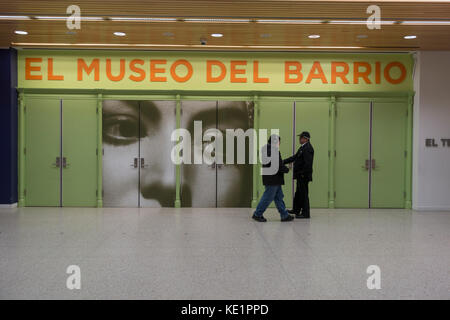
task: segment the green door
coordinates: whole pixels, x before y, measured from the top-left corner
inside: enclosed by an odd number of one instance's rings
[[[62,106],[62,132],[63,142],[62,155],[63,159],[62,168],[62,206],[96,206],[97,178],[97,101],[94,99],[63,99]]]
[[[294,104],[292,101],[268,101],[264,100],[259,102],[259,128],[268,130],[267,133],[267,137],[269,137],[272,129],[278,129],[281,140],[280,149],[281,155],[283,159],[293,155],[295,151],[295,147],[293,139],[293,126],[294,112],[293,108]],[[285,203],[288,208],[292,206],[292,192],[293,188],[292,171],[291,169],[290,172],[284,176],[285,180],[285,185],[283,186],[284,198]],[[262,183],[262,178],[261,174],[258,178],[258,200],[260,199],[264,191],[264,187]],[[260,172],[260,166],[259,164],[258,175]],[[263,145],[268,141],[262,141]],[[271,207],[276,206],[272,202]]]
[[[60,206],[60,170],[59,166],[60,148],[60,99],[42,98],[26,98],[25,125],[26,125],[25,136],[25,191],[25,204],[28,206]]]
[[[338,208],[369,208],[369,159],[370,137],[370,101],[354,100],[338,100],[336,107],[336,146],[335,169],[335,206]]]
[[[318,207],[323,208],[328,207],[328,151],[329,129],[328,123],[330,102],[326,100],[309,100],[295,101],[295,108],[296,120],[295,127],[296,135],[303,131],[307,131],[311,134],[311,138],[310,142],[314,149],[313,176],[313,180],[309,186],[310,207]],[[296,148],[297,150],[300,146],[297,135],[295,138]]]
[[[372,163],[371,190],[371,202],[370,206],[374,208],[404,208],[405,156],[406,120],[407,105],[406,102],[373,102],[372,107]]]

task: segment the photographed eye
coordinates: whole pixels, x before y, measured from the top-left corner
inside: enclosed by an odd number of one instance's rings
[[[125,145],[130,144],[136,142],[139,138],[138,134],[139,130],[139,120],[129,115],[115,115],[113,116],[108,116],[104,118],[103,127],[103,138],[104,142],[109,143],[115,145]]]

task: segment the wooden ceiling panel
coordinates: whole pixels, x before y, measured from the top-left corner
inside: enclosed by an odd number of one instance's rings
[[[450,23],[446,25],[382,25],[381,30],[370,30],[364,25],[345,24],[341,25],[321,24],[266,24],[253,22],[256,18],[299,19],[314,18],[319,20],[336,19],[367,19],[366,9],[369,4],[378,4],[381,8],[381,17],[385,20],[450,20],[450,1],[268,1],[207,1],[201,0],[158,1],[124,0],[94,1],[81,0],[76,2],[80,7],[82,16],[102,16],[106,21],[81,21],[81,30],[71,31],[67,29],[65,21],[32,20],[0,20],[0,46],[33,47],[96,47],[117,47],[135,49],[149,49],[153,48],[191,50],[334,50],[349,50],[384,51],[437,50],[450,50]],[[26,0],[18,0],[0,4],[0,15],[59,16],[66,16],[66,8],[74,1]],[[180,19],[190,17],[240,17],[253,20],[249,23],[200,23],[184,22]],[[107,18],[115,16],[148,17],[178,17],[181,21],[171,22],[136,22],[112,21]],[[126,32],[126,37],[117,37],[112,34],[116,31]],[[15,35],[14,30],[26,30],[29,35]],[[212,38],[210,33],[223,33],[223,38]],[[404,40],[404,35],[416,35],[418,39]],[[320,34],[320,39],[308,39],[309,34]],[[199,45],[201,37],[207,40],[207,46]]]

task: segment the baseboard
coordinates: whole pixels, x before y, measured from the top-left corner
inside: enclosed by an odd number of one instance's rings
[[[450,211],[450,206],[413,206],[413,210],[422,211]]]
[[[16,203],[8,204],[0,204],[0,208],[16,208],[17,206],[17,201]]]

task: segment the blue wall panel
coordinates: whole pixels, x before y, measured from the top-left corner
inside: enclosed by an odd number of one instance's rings
[[[18,179],[17,166],[18,166],[17,155],[18,138],[17,135],[18,131],[17,127],[18,123],[17,91],[16,92],[17,80],[17,52],[13,49],[0,49],[0,204],[11,204],[17,202],[17,188]]]

